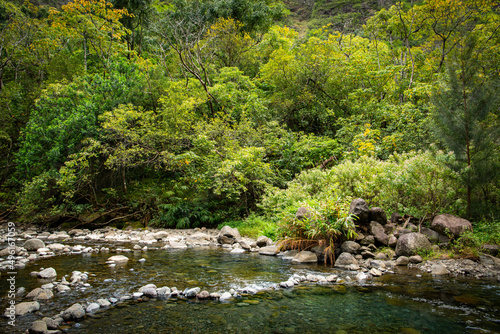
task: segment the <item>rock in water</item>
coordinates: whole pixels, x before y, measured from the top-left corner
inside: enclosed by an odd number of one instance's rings
[[[436,216],[433,220],[430,228],[443,235],[448,235],[446,234],[451,233],[454,237],[458,237],[466,231],[473,231],[472,224],[468,220],[448,214],[443,214]]]
[[[395,265],[398,266],[407,266],[409,263],[409,258],[405,256],[401,256],[397,258]]]
[[[222,303],[222,301],[226,301],[230,299],[232,299],[232,295],[228,292],[224,292],[220,297],[219,299]]]
[[[35,251],[39,249],[40,248],[44,248],[45,246],[44,242],[42,240],[34,238],[26,241],[23,246],[26,250],[31,251]]]
[[[210,293],[207,291],[202,291],[196,295],[197,298],[201,300],[208,299],[210,297]]]
[[[292,260],[292,263],[316,263],[318,262],[318,258],[316,254],[314,252],[306,251],[301,251],[294,256]]]
[[[40,305],[38,302],[34,301],[35,302],[22,302],[18,304],[15,305],[15,315],[18,316],[22,316],[28,313],[30,313],[36,311],[40,309]],[[9,312],[10,311],[6,310],[5,314],[6,318],[9,314]]]
[[[62,314],[62,318],[67,321],[72,320],[78,320],[84,317],[85,315],[85,311],[80,303],[75,303],[70,307],[63,312]]]
[[[108,257],[108,261],[111,261],[117,263],[123,263],[128,261],[129,260],[126,256],[122,255],[117,255],[113,256],[112,255],[109,259]]]
[[[276,246],[267,246],[259,249],[259,254],[263,255],[267,255],[272,256],[276,255],[278,251]]]
[[[33,323],[29,329],[29,334],[46,334],[48,331],[47,323],[45,321],[39,320]]]
[[[425,235],[418,233],[407,233],[399,237],[396,247],[396,256],[410,256],[415,254],[419,250],[429,250],[433,247]]]
[[[433,266],[433,269],[431,273],[433,275],[446,275],[450,273],[448,270],[444,265],[440,264],[437,264]]]
[[[93,313],[99,310],[100,306],[98,303],[91,303],[91,305],[90,303],[86,309],[86,312],[89,313]]]
[[[346,252],[342,252],[339,257],[336,259],[335,264],[336,267],[341,266],[345,266],[352,265],[352,264],[356,265],[359,263],[358,262],[354,257],[352,254]]]
[[[38,273],[38,277],[44,279],[49,279],[57,277],[57,274],[55,269],[51,268],[46,268]]]

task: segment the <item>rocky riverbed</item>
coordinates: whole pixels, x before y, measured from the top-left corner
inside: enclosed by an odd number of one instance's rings
[[[324,284],[340,289],[347,285],[362,285],[383,275],[396,273],[402,268],[417,268],[424,275],[443,276],[471,276],[478,279],[500,280],[500,267],[498,258],[482,253],[477,261],[466,259],[447,259],[422,262],[420,255],[396,255],[401,249],[392,250],[378,245],[372,233],[354,241],[348,241],[339,246],[334,272],[294,274],[286,279],[263,286],[245,286],[225,291],[208,291],[196,286],[188,287],[181,290],[174,286],[163,286],[152,283],[144,285],[133,291],[125,291],[119,296],[112,296],[90,300],[78,300],[77,293],[73,304],[50,315],[39,313],[40,305],[72,291],[82,291],[93,288],[88,282],[94,273],[82,271],[74,271],[70,273],[58,273],[50,267],[30,272],[30,275],[38,277],[43,284],[29,292],[20,285],[1,298],[15,300],[14,307],[8,305],[3,313],[7,320],[14,319],[19,322],[26,314],[34,314],[38,317],[29,326],[29,333],[58,333],[86,317],[102,312],[109,308],[131,302],[175,298],[226,302],[237,299],[244,295],[256,294],[263,290],[289,289],[302,284]],[[7,247],[0,250],[0,267],[2,278],[7,280],[11,272],[23,272],[30,263],[55,257],[67,257],[70,262],[72,257],[88,254],[109,254],[105,266],[118,267],[129,261],[132,254],[146,254],[151,251],[168,251],[192,248],[222,248],[230,254],[253,253],[262,256],[277,256],[293,264],[318,263],[323,250],[303,251],[288,250],[280,252],[269,238],[262,236],[255,240],[241,237],[236,229],[226,227],[221,230],[209,229],[175,230],[153,229],[132,229],[120,230],[108,227],[91,231],[79,229],[64,231],[39,231],[29,226],[23,227],[10,223],[0,227],[0,242]],[[411,231],[404,233],[409,236],[422,235]],[[148,261],[145,256],[136,261],[143,262]]]

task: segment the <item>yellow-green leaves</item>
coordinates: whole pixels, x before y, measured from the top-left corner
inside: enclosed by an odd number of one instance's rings
[[[112,56],[126,53],[126,47],[122,37],[131,32],[118,21],[123,17],[129,15],[126,9],[114,9],[111,3],[104,0],[74,0],[62,6],[61,11],[51,8],[49,18],[52,23],[52,27],[56,29],[70,42],[77,45],[83,49],[83,60],[86,71],[88,66],[89,56],[94,55],[100,59],[105,67],[109,66],[109,62]]]

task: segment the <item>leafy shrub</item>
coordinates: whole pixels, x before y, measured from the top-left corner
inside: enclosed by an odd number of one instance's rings
[[[260,204],[266,216],[274,216],[279,215],[290,206],[298,207],[298,203],[308,200],[324,201],[330,198],[363,198],[372,206],[378,206],[388,211],[397,211],[403,214],[409,214],[421,217],[434,215],[443,212],[452,212],[460,215],[462,208],[460,197],[460,187],[455,173],[447,167],[447,162],[453,157],[449,154],[429,151],[425,152],[397,155],[393,155],[388,161],[382,161],[372,157],[362,157],[355,161],[346,160],[328,170],[313,169],[303,172],[295,179],[287,184],[287,189],[268,188]]]
[[[158,204],[158,212],[155,217],[151,221],[150,226],[177,228],[179,229],[186,228],[191,228],[201,226],[214,226],[218,221],[218,216],[200,203],[192,202],[184,202],[186,203],[164,204]]]

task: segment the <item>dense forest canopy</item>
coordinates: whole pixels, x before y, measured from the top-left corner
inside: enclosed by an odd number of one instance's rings
[[[256,215],[271,222],[302,205],[332,207],[339,216],[352,198],[359,197],[386,210],[428,218],[443,212],[493,221],[500,215],[500,4],[494,0],[362,1],[197,0],[142,0],[0,1],[0,218],[55,224],[101,224],[109,222],[141,221],[144,225],[172,227],[215,226],[221,222]]]

